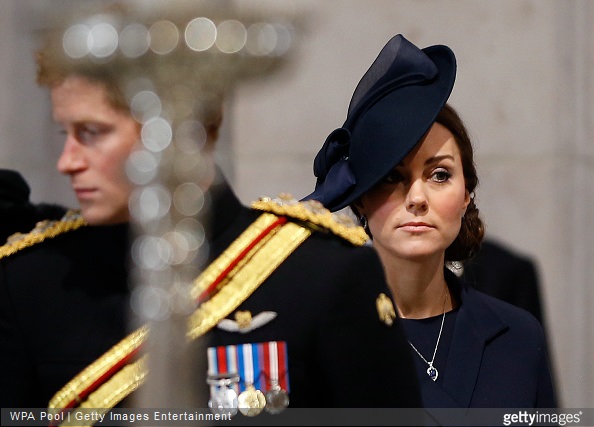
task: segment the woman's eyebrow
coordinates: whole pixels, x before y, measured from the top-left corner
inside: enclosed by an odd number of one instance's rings
[[[440,156],[435,156],[430,158],[425,161],[425,165],[433,164],[445,159],[449,159],[453,161],[455,160],[453,156],[451,155],[438,155]]]

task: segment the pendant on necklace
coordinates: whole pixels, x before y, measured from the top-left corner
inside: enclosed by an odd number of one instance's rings
[[[427,372],[428,376],[435,382],[438,377],[438,370],[434,367],[432,363],[429,363],[429,366],[426,372]]]

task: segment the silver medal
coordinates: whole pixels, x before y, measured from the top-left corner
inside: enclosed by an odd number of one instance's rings
[[[270,390],[265,395],[266,400],[266,404],[265,409],[268,413],[273,414],[278,414],[288,407],[289,403],[289,398],[288,393],[284,390],[277,384],[273,384]]]
[[[237,414],[238,408],[238,396],[236,392],[231,386],[239,381],[239,375],[232,373],[230,374],[209,375],[207,382],[210,386],[210,397],[208,405],[212,413],[227,414],[233,415]]]
[[[212,413],[220,413],[218,414],[228,413],[232,416],[236,414],[238,410],[238,398],[237,393],[232,389],[224,386],[211,391],[211,397],[208,403],[210,409]]]

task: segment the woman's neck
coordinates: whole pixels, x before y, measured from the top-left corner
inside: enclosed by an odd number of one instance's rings
[[[444,311],[449,311],[453,308],[451,296],[445,280],[443,257],[426,258],[422,260],[405,260],[380,253],[380,257],[384,266],[387,280],[395,301],[399,316],[405,318],[421,319],[441,315]]]

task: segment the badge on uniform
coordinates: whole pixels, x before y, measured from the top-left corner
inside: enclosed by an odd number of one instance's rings
[[[388,326],[392,326],[396,317],[394,306],[390,298],[389,298],[383,293],[381,293],[376,300],[376,307],[380,320]]]
[[[272,321],[277,317],[277,313],[270,311],[265,311],[252,317],[251,311],[237,311],[234,316],[236,320],[226,319],[222,319],[217,325],[217,327],[228,332],[248,333]]]
[[[277,414],[284,410],[289,404],[289,385],[288,362],[286,347],[286,342],[271,341],[263,343],[250,343],[227,346],[212,347],[208,348],[208,371],[207,382],[210,386],[210,394],[209,406],[214,413],[230,412],[234,416],[238,411],[247,416],[256,416],[264,410],[272,414]]]

